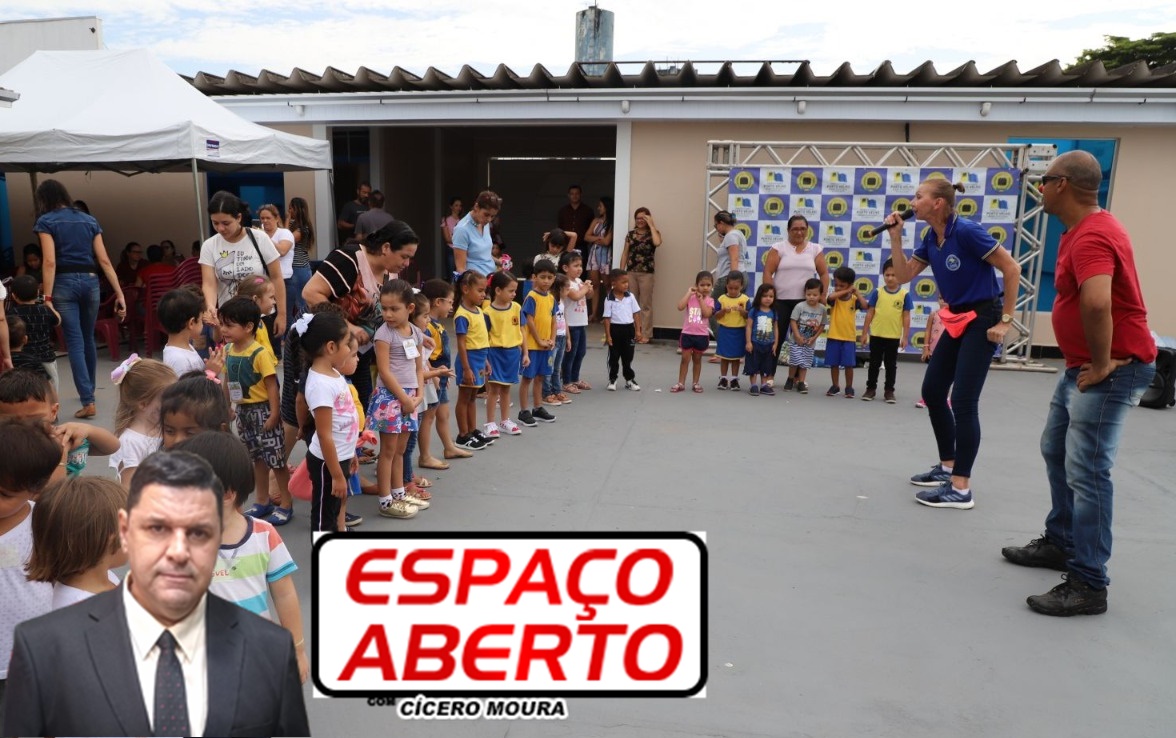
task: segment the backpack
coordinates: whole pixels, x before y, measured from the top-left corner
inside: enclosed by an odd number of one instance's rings
[[[1140,406],[1156,409],[1162,409],[1176,405],[1176,350],[1164,347],[1159,347],[1156,361],[1156,373],[1151,383],[1144,393],[1140,401]]]

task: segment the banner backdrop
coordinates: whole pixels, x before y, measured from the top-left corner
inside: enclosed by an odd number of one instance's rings
[[[965,193],[957,193],[956,206],[958,214],[983,224],[997,241],[1011,250],[1016,228],[1021,173],[1014,168],[886,167],[749,167],[733,169],[730,175],[728,209],[738,220],[738,227],[747,239],[749,252],[740,262],[755,264],[755,273],[749,276],[749,295],[761,284],[767,254],[775,245],[787,243],[787,219],[800,214],[810,222],[809,240],[820,245],[831,272],[839,266],[848,265],[856,272],[858,289],[866,298],[882,284],[881,265],[889,256],[888,235],[869,237],[866,232],[880,224],[887,213],[908,207],[919,183],[928,178],[942,177],[965,185]],[[929,269],[908,285],[913,303],[907,353],[921,353],[928,316],[938,307],[936,285]],[[912,220],[905,223],[903,241],[909,255],[917,236],[920,240],[929,226]],[[866,319],[864,310],[856,317],[859,330]],[[819,338],[816,348],[824,348],[825,336]]]

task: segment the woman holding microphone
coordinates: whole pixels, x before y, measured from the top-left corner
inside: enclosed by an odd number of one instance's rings
[[[1021,269],[1008,252],[979,224],[958,215],[955,210],[955,193],[964,187],[941,178],[922,181],[912,201],[914,216],[930,226],[908,260],[902,249],[902,220],[896,212],[886,217],[891,243],[891,257],[900,283],[907,283],[930,266],[947,307],[939,310],[946,329],[928,362],[922,389],[938,447],[939,462],[928,471],[911,477],[911,484],[933,488],[916,493],[917,502],[934,507],[969,509],[975,506],[969,483],[981,437],[978,402],[996,347],[1003,343],[1012,321]],[[1006,289],[1002,294],[993,269],[1001,271]]]

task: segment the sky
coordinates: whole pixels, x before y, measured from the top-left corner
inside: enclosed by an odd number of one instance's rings
[[[361,65],[385,75],[396,65],[421,75],[430,65],[455,76],[465,64],[487,75],[501,62],[525,76],[536,63],[559,75],[574,61],[575,13],[589,5],[583,0],[462,0],[327,2],[320,0],[248,0],[220,4],[201,0],[0,0],[0,20],[97,15],[102,20],[105,46],[112,49],[149,47],[176,71],[189,76],[202,71],[222,77],[229,69],[255,75],[263,68],[286,75],[296,67],[319,75],[328,66],[353,74]],[[1176,4],[1170,0],[999,0],[903,3],[870,1],[706,0],[608,0],[601,6],[615,13],[614,61],[726,60],[809,60],[818,75],[828,75],[847,60],[857,73],[868,73],[888,59],[901,74],[929,60],[943,73],[974,59],[982,73],[1015,59],[1023,72],[1054,59],[1068,65],[1085,49],[1103,46],[1104,34],[1136,38],[1176,29]]]

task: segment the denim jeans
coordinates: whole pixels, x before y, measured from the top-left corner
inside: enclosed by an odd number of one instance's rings
[[[555,345],[552,351],[552,372],[550,375],[543,377],[543,397],[553,394],[559,395],[563,390],[563,383],[561,377],[561,371],[564,358],[566,354],[566,338],[563,336],[556,336]]]
[[[987,332],[999,319],[1001,307],[999,302],[994,301],[990,304],[970,307],[978,313],[959,338],[953,338],[945,331],[940,338],[927,366],[922,391],[938,447],[939,460],[954,461],[953,474],[969,478],[982,438],[977,404],[997,345],[987,340]],[[951,394],[951,407],[947,402],[949,390]]]
[[[1077,387],[1078,368],[1067,369],[1058,381],[1041,438],[1041,449],[1051,490],[1052,508],[1045,521],[1046,537],[1069,554],[1068,569],[1095,589],[1109,585],[1105,566],[1111,555],[1112,536],[1113,488],[1111,473],[1127,411],[1137,405],[1155,373],[1155,365],[1136,362],[1117,368],[1102,382],[1080,393]]]
[[[293,273],[291,277],[285,280],[287,309],[287,326],[291,325],[305,310],[305,303],[302,297],[302,290],[310,280],[312,275],[311,267],[293,267]]]
[[[587,326],[569,326],[568,329],[571,340],[571,349],[564,353],[561,374],[562,381],[566,383],[579,382],[582,363],[586,354],[587,346]]]
[[[82,273],[57,274],[53,287],[53,304],[61,317],[62,329],[74,383],[82,405],[94,404],[95,400],[97,357],[95,329],[100,303],[99,279],[96,274]]]

